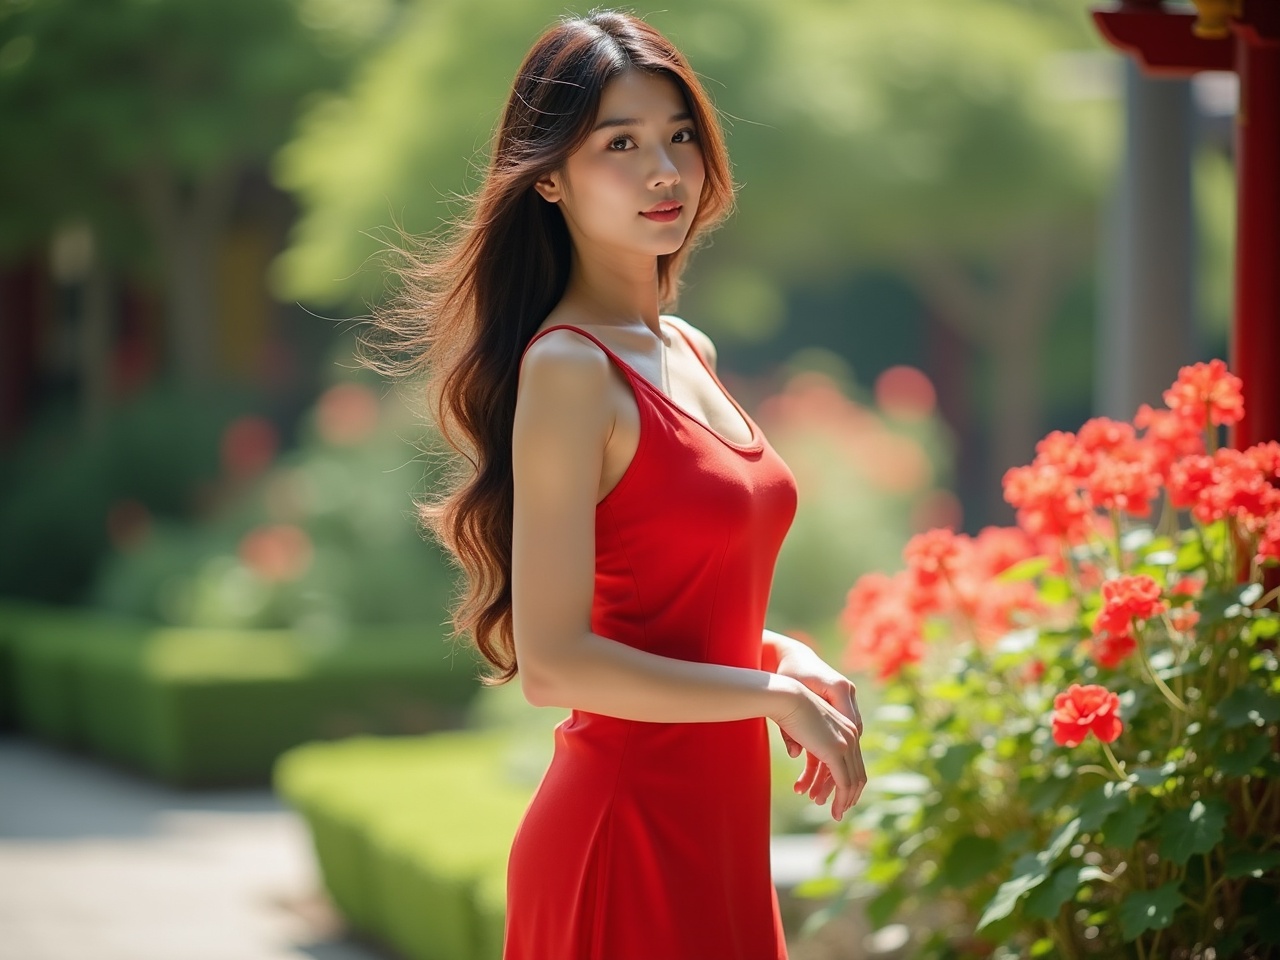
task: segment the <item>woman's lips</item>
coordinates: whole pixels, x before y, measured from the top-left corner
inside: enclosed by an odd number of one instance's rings
[[[677,219],[681,214],[683,206],[676,206],[668,209],[653,211],[642,212],[641,215],[654,221],[661,222],[671,222]]]

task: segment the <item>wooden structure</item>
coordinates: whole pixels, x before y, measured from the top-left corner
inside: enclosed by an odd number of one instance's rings
[[[1240,102],[1236,125],[1237,225],[1234,314],[1231,334],[1229,366],[1244,381],[1245,417],[1232,429],[1231,446],[1241,449],[1262,441],[1280,438],[1280,274],[1280,0],[1196,0],[1197,13],[1166,8],[1160,0],[1125,0],[1121,5],[1091,11],[1098,29],[1110,44],[1134,58],[1146,74],[1158,76],[1188,76],[1201,71],[1233,71],[1239,76]]]

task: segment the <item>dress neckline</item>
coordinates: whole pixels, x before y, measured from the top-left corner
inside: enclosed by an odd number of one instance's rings
[[[701,428],[727,446],[743,452],[755,452],[763,447],[763,439],[756,424],[724,386],[715,372],[706,362],[697,348],[678,327],[668,324],[688,344],[699,363],[710,376],[714,385],[740,415],[752,435],[747,442],[738,442],[726,437],[681,406],[590,332],[575,325],[566,323],[553,325],[539,332],[535,337],[559,328],[572,329],[589,337],[631,375],[674,410]]]

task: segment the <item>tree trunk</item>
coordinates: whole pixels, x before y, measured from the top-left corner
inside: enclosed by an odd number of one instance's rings
[[[95,234],[90,264],[83,280],[83,296],[81,300],[81,315],[78,319],[79,332],[77,358],[79,368],[81,428],[86,436],[96,435],[102,429],[111,401],[111,350],[114,339],[114,314],[112,298],[112,278],[102,258],[100,245]]]
[[[1012,511],[1003,500],[1001,478],[1009,467],[1030,462],[1044,426],[1040,385],[1043,343],[1059,284],[1073,266],[1074,251],[1066,249],[1052,228],[1037,227],[1019,234],[997,258],[992,282],[984,286],[959,262],[945,254],[917,256],[907,267],[931,310],[992,358],[993,396],[989,425],[991,441],[983,474],[983,507],[988,523],[1012,523]]]
[[[219,169],[195,184],[193,190],[183,191],[172,168],[155,161],[143,167],[134,185],[159,252],[165,275],[167,333],[171,372],[179,382],[193,389],[210,383],[216,375],[218,350],[217,319],[217,253],[231,217],[238,171],[232,168]]]

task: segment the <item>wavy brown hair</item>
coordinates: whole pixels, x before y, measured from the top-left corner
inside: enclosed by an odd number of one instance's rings
[[[669,75],[681,89],[696,126],[706,173],[696,213],[683,245],[673,253],[656,257],[661,307],[674,305],[682,270],[695,242],[725,217],[733,204],[734,189],[723,136],[714,107],[693,70],[675,46],[650,25],[630,14],[605,10],[559,21],[538,38],[519,68],[492,144],[482,183],[450,230],[412,251],[394,247],[400,290],[386,305],[372,310],[370,336],[359,337],[358,353],[363,364],[395,377],[425,374],[429,411],[441,438],[453,449],[440,493],[415,503],[422,527],[444,547],[464,574],[464,589],[450,611],[454,640],[467,633],[493,669],[480,678],[485,685],[502,685],[517,675],[511,611],[511,561],[513,526],[512,437],[520,357],[535,331],[562,297],[569,280],[571,240],[559,207],[542,200],[532,185],[545,174],[559,169],[590,133],[606,83],[620,72],[633,69]]]

